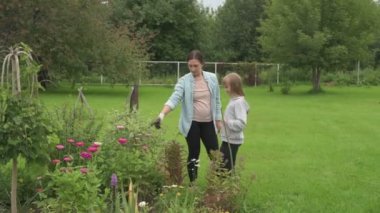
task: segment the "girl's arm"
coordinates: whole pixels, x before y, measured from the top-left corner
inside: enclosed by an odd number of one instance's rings
[[[239,102],[235,104],[233,108],[235,117],[233,118],[235,119],[230,119],[226,121],[225,122],[228,128],[232,130],[233,131],[243,131],[247,123],[247,110],[248,110],[243,102]]]

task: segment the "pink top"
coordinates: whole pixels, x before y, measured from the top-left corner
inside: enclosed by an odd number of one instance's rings
[[[194,106],[193,113],[193,120],[199,122],[208,122],[212,121],[211,102],[211,94],[209,90],[209,88],[206,82],[203,77],[199,79],[195,79],[195,83],[193,93],[193,108]]]

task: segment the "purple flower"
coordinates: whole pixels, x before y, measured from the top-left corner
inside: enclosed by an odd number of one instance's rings
[[[118,179],[117,181],[117,176],[114,172],[111,177],[111,186],[116,188],[117,187]]]

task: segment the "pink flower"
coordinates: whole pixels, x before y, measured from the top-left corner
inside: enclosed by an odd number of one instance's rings
[[[63,158],[63,161],[67,162],[71,162],[72,160],[72,158],[68,156],[67,156]]]
[[[76,142],[75,146],[80,147],[86,146],[85,145],[83,141],[78,141],[80,142]]]
[[[61,161],[58,159],[53,159],[51,162],[55,165],[59,164]]]
[[[72,138],[68,138],[67,141],[67,142],[72,144],[73,143],[76,141]]]
[[[88,169],[86,167],[82,167],[81,169],[80,167],[80,172],[83,174],[87,174],[88,173]]]
[[[115,127],[119,130],[124,130],[126,128],[122,125],[118,125]]]
[[[118,141],[120,144],[124,144],[128,142],[128,139],[124,138],[119,138]]]
[[[64,145],[60,144],[58,144],[57,146],[56,144],[56,149],[59,150],[63,150],[65,148]]]
[[[81,152],[80,155],[82,158],[87,159],[91,159],[92,158],[92,154],[87,152]]]
[[[90,146],[87,150],[89,152],[93,152],[91,153],[96,152],[98,151],[98,148],[94,146]]]

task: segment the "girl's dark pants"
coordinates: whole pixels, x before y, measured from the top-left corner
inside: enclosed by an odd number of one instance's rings
[[[224,167],[222,167],[226,169],[230,172],[235,165],[237,153],[240,146],[240,144],[230,144],[231,152],[230,154],[229,146],[227,142],[223,141],[220,150],[223,155],[223,159]],[[232,156],[231,155],[232,153]],[[232,161],[231,159],[232,158]]]
[[[218,151],[218,139],[215,131],[215,127],[213,121],[209,122],[202,122],[192,121],[191,127],[187,136],[186,139],[188,147],[188,152],[187,167],[190,180],[192,182],[197,178],[197,174],[198,168],[200,151],[201,147],[200,143],[201,139],[211,160],[211,151]]]

